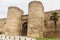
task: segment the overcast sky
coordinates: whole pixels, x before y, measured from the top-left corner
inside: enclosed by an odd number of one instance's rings
[[[6,18],[7,16],[8,7],[10,6],[14,6],[18,7],[24,11],[24,14],[28,14],[28,3],[34,0],[0,0],[0,18]],[[44,7],[44,11],[48,11],[60,9],[60,0],[38,0],[42,2]]]

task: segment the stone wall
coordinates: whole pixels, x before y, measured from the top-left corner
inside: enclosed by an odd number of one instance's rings
[[[22,36],[27,36],[27,32],[28,22],[28,15],[22,15],[22,20],[21,18],[22,23],[20,24],[22,24],[21,35]]]
[[[38,1],[33,1],[31,2],[30,2],[28,10],[28,29],[27,36],[29,37],[33,37],[34,38],[39,37],[43,38],[43,33],[44,29],[43,31],[44,25],[44,9],[42,3]]]
[[[6,22],[6,18],[2,18],[4,19],[0,19],[0,35],[4,34],[3,35],[6,33],[5,32]]]
[[[21,33],[21,16],[23,13],[24,12],[20,9],[16,7],[9,7],[8,10],[8,14],[6,22],[6,28],[5,35],[12,36],[17,36],[21,35],[20,31]]]
[[[60,31],[60,10],[55,10],[53,11],[45,12],[45,15],[46,25],[45,29],[46,27],[46,31],[45,34],[46,32],[46,37],[60,37],[60,33],[59,35]],[[55,31],[55,26],[54,21],[50,20],[50,16],[52,16],[52,12],[53,13],[56,12],[57,14],[58,17],[59,15],[57,23],[57,29],[56,27],[57,30],[57,34]]]
[[[47,24],[46,24],[45,29],[47,30],[44,32],[44,37],[54,37],[55,35],[54,33],[55,33],[54,31],[55,31],[54,22],[49,19],[51,17],[49,16],[52,12],[57,12],[58,16],[60,16],[60,10],[54,10],[54,11],[45,12],[44,16],[45,15],[45,19]],[[5,28],[6,27],[6,18],[0,19],[0,32],[3,32],[3,34],[5,34],[5,31],[6,29]],[[60,37],[60,17],[58,18],[59,19],[57,23],[57,37]],[[22,15],[21,20],[22,20],[22,23],[21,23],[23,25],[23,23],[28,22],[28,15]],[[21,31],[22,31],[22,28],[21,28]],[[22,26],[21,27],[22,27]],[[20,33],[21,33],[21,32]]]
[[[38,37],[43,37],[41,38],[46,37],[60,37],[60,10],[56,10],[47,12],[44,12],[44,9],[42,3],[38,1],[34,1],[30,2],[28,10],[29,10],[28,13],[28,15],[24,15],[23,11],[20,9],[16,7],[9,7],[8,10],[7,20],[6,18],[2,19],[0,19],[0,34],[11,36],[17,36],[21,35],[22,37],[22,33],[23,25],[26,21],[28,24],[27,25],[28,29],[27,27],[28,31],[27,29],[27,35],[26,36],[35,38]],[[50,17],[54,11],[55,12],[57,13],[59,17],[58,16],[57,27],[57,34],[55,34],[55,28],[54,21],[52,21],[51,22]],[[45,17],[45,18],[44,19],[44,17]]]

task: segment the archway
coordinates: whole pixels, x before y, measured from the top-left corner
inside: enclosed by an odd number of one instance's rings
[[[22,29],[22,36],[27,36],[27,22],[25,22],[24,24],[23,22]]]

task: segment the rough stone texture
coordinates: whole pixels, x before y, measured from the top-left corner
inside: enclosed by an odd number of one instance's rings
[[[44,37],[59,37],[60,37],[60,33],[59,35],[60,31],[60,10],[55,10],[53,11],[45,12],[45,16],[46,24],[47,24],[45,28],[46,28],[46,32],[45,32],[47,36]],[[54,21],[51,21],[50,19],[50,15],[51,17],[53,12],[56,12],[57,14],[58,17],[59,15],[57,23],[57,29],[56,27],[57,31],[57,34],[55,34],[55,28]],[[51,34],[51,32],[52,32],[52,33]],[[58,36],[56,36],[56,35],[57,35]]]
[[[27,27],[28,23],[27,25],[28,19],[28,15],[22,15],[21,20],[22,20],[21,23],[22,21],[21,25],[22,24],[21,28],[22,26],[21,32],[21,36],[27,36],[26,33],[27,35],[27,30],[26,32],[28,25]]]
[[[6,18],[4,18],[2,19],[4,20],[0,19],[0,33],[3,33],[0,35],[4,34],[3,35],[5,34],[4,30],[6,26]]]
[[[45,34],[46,32],[45,37],[55,37],[55,29],[54,22],[53,21],[49,21],[45,27],[46,29]],[[54,34],[54,35],[53,36],[53,34]]]
[[[54,31],[55,31],[54,22],[49,19],[51,17],[49,15],[51,15],[52,12],[57,12],[58,16],[60,16],[60,10],[54,10],[54,11],[45,12],[44,16],[45,16],[45,19],[47,22],[46,22],[48,24],[45,26],[46,31],[43,33],[44,37],[55,37],[56,34],[55,33]],[[3,35],[4,35],[6,29],[5,27],[6,27],[6,24],[3,23],[6,23],[6,18],[0,19],[0,32],[3,32]],[[28,22],[28,15],[23,15],[21,16],[21,24],[22,24],[22,26],[21,27],[23,27],[23,25],[25,22]],[[57,23],[57,37],[60,37],[60,17],[58,18],[59,19]],[[3,25],[1,26],[1,25]],[[22,28],[21,29],[22,30]],[[4,29],[2,30],[2,29]],[[4,24],[4,25],[3,24]],[[20,32],[21,33],[21,32]]]
[[[6,28],[5,35],[12,36],[17,36],[21,35],[20,30],[21,32],[21,16],[23,13],[24,12],[20,9],[16,7],[9,7],[8,10],[8,14],[6,24]]]
[[[43,38],[43,33],[44,29],[43,31],[44,25],[44,10],[42,9],[44,9],[41,2],[37,1],[33,1],[32,2],[31,1],[29,5],[29,9],[28,13],[29,11],[28,18],[28,29],[27,36],[29,37],[33,37],[34,38],[39,37]]]
[[[28,15],[22,15],[21,19],[22,23],[21,23],[23,27],[23,25],[26,21],[27,23],[28,21]]]
[[[53,15],[50,13],[57,12],[58,16],[60,16],[60,10],[57,10],[46,12],[45,11],[43,15],[43,13],[44,7],[43,9],[42,3],[33,1],[33,3],[32,1],[29,5],[29,9],[28,13],[30,13],[28,15],[24,15],[22,10],[16,7],[9,7],[8,12],[8,16],[6,20],[6,18],[0,19],[0,32],[2,32],[4,36],[5,35],[8,36],[6,35],[12,36],[10,35],[15,36],[21,35],[22,37],[21,33],[22,35],[23,24],[26,22],[28,22],[27,26],[28,24],[28,33],[27,31],[28,34],[26,35],[34,38],[35,37],[59,37],[60,39],[60,17],[58,17],[57,26],[57,36],[55,36],[56,34],[55,33],[55,29],[54,22],[50,20],[50,16]],[[44,20],[44,16],[46,21],[43,25]],[[46,31],[43,31],[43,27],[44,29]],[[42,18],[41,19],[41,17],[42,17]],[[41,22],[42,22],[42,23],[41,24]],[[44,26],[44,24],[45,24],[45,25]]]

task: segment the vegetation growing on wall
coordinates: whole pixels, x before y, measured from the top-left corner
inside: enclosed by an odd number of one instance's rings
[[[51,17],[50,15],[50,20],[54,21],[55,27],[55,32],[57,37],[57,25],[58,17],[59,17],[55,11],[54,14],[53,12]]]

